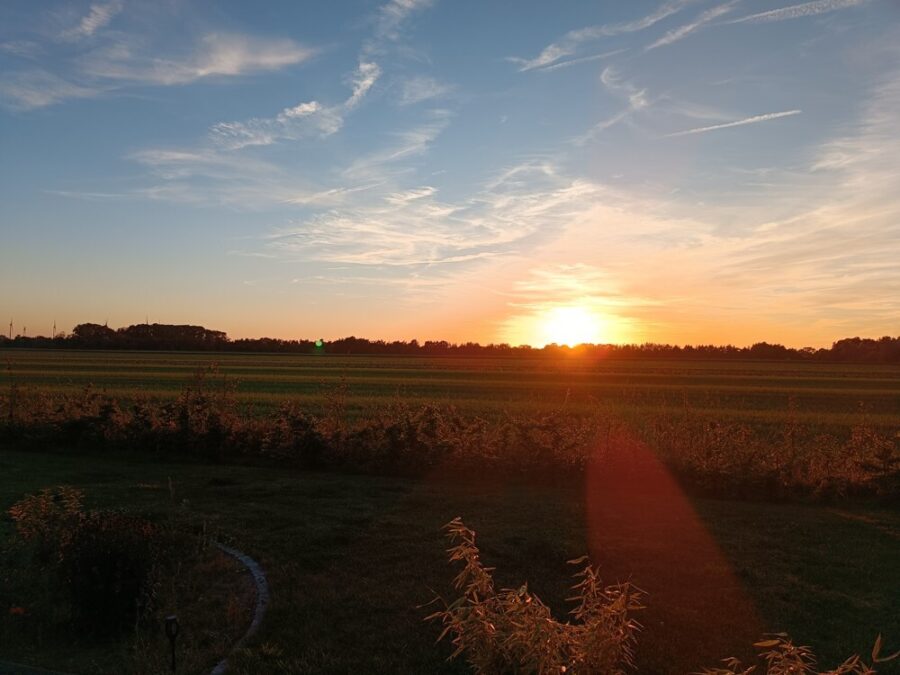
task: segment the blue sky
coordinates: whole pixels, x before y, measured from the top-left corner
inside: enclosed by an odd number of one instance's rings
[[[433,338],[541,343],[547,321],[562,306],[591,315],[599,340],[824,345],[842,336],[898,334],[900,299],[900,5],[889,0],[594,2],[201,2],[3,2],[0,16],[0,311],[34,335],[82,321],[200,323],[236,336]]]

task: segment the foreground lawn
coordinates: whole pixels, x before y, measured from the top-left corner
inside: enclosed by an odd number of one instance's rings
[[[853,651],[867,653],[878,631],[885,635],[888,648],[898,649],[900,634],[900,513],[875,509],[684,500],[635,476],[636,489],[588,480],[586,485],[525,484],[520,480],[464,481],[435,476],[422,480],[307,473],[252,467],[164,463],[137,457],[102,457],[0,450],[0,508],[5,510],[25,493],[63,482],[84,489],[89,506],[123,507],[161,516],[174,504],[259,561],[268,572],[274,598],[261,634],[236,662],[238,672],[466,672],[463,662],[448,663],[449,644],[434,645],[439,629],[422,621],[434,592],[450,597],[453,569],[446,564],[441,526],[458,514],[477,532],[486,563],[497,568],[496,577],[503,586],[525,582],[562,617],[571,573],[565,561],[591,551],[606,581],[631,580],[648,593],[639,646],[638,670],[647,673],[690,672],[728,655],[745,655],[747,645],[763,631],[788,631],[801,643],[815,645],[825,667]],[[67,646],[41,655],[24,645],[0,656],[78,672],[92,671],[88,651]],[[0,521],[0,542],[10,535],[10,522]]]

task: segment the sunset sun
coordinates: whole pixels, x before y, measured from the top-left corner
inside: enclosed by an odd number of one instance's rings
[[[572,346],[585,343],[597,343],[601,341],[602,335],[602,325],[598,316],[585,307],[577,306],[562,306],[552,308],[546,312],[541,326],[543,342]]]

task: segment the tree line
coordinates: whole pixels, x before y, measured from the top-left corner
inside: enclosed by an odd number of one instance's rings
[[[845,362],[900,363],[900,337],[885,336],[877,339],[855,337],[838,340],[829,348],[793,348],[761,341],[748,347],[712,345],[628,344],[588,344],[571,347],[553,344],[540,348],[505,344],[453,343],[446,341],[399,341],[371,340],[352,336],[335,340],[259,338],[230,339],[225,332],[192,325],[138,324],[116,329],[93,323],[84,323],[76,326],[71,333],[61,333],[51,337],[18,335],[12,338],[0,335],[0,348],[40,348],[252,352],[353,355],[482,356],[533,356],[575,354],[596,358],[612,357],[627,358],[699,358]]]

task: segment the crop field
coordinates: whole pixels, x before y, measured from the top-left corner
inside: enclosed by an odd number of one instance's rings
[[[0,498],[0,512],[44,488],[65,484],[83,492],[88,507],[124,510],[236,546],[260,561],[269,574],[273,600],[260,634],[232,660],[235,673],[470,672],[448,642],[435,644],[441,626],[423,621],[435,596],[455,598],[441,526],[460,515],[477,533],[485,564],[495,567],[498,586],[517,588],[526,581],[560,620],[566,617],[572,568],[565,562],[588,553],[607,583],[630,581],[646,592],[636,659],[638,673],[685,673],[716,666],[724,656],[752,657],[751,643],[767,632],[788,632],[800,643],[814,645],[824,667],[833,667],[851,653],[868,653],[880,632],[889,651],[900,649],[900,514],[896,495],[900,445],[900,366],[733,361],[456,358],[75,351],[5,350],[0,383]],[[150,629],[140,633],[140,649],[128,638],[100,646],[67,631],[38,614],[39,603],[9,579],[19,578],[24,549],[11,519],[0,519],[0,612],[17,611],[0,615],[0,660],[21,662],[77,673],[162,672],[167,643]],[[212,609],[191,613],[189,598],[180,598],[196,625],[184,626],[207,642],[184,672],[208,672],[216,645],[225,642]],[[154,667],[136,668],[134,654],[157,656]],[[243,614],[223,599],[221,605],[239,621]]]
[[[900,426],[900,366],[774,362],[686,360],[623,360],[413,357],[134,352],[2,350],[0,358],[6,367],[0,374],[0,390],[14,382],[23,387],[49,392],[77,392],[87,386],[123,399],[143,397],[165,400],[175,398],[199,371],[216,370],[209,378],[213,384],[228,381],[235,387],[238,400],[264,410],[289,399],[316,410],[322,409],[324,394],[340,388],[351,411],[356,413],[398,400],[410,405],[429,403],[452,405],[467,413],[488,416],[513,411],[543,410],[564,407],[586,411],[600,406],[626,412],[689,410],[709,413],[723,419],[775,424],[788,418],[828,427],[853,426],[863,414],[875,425]]]

